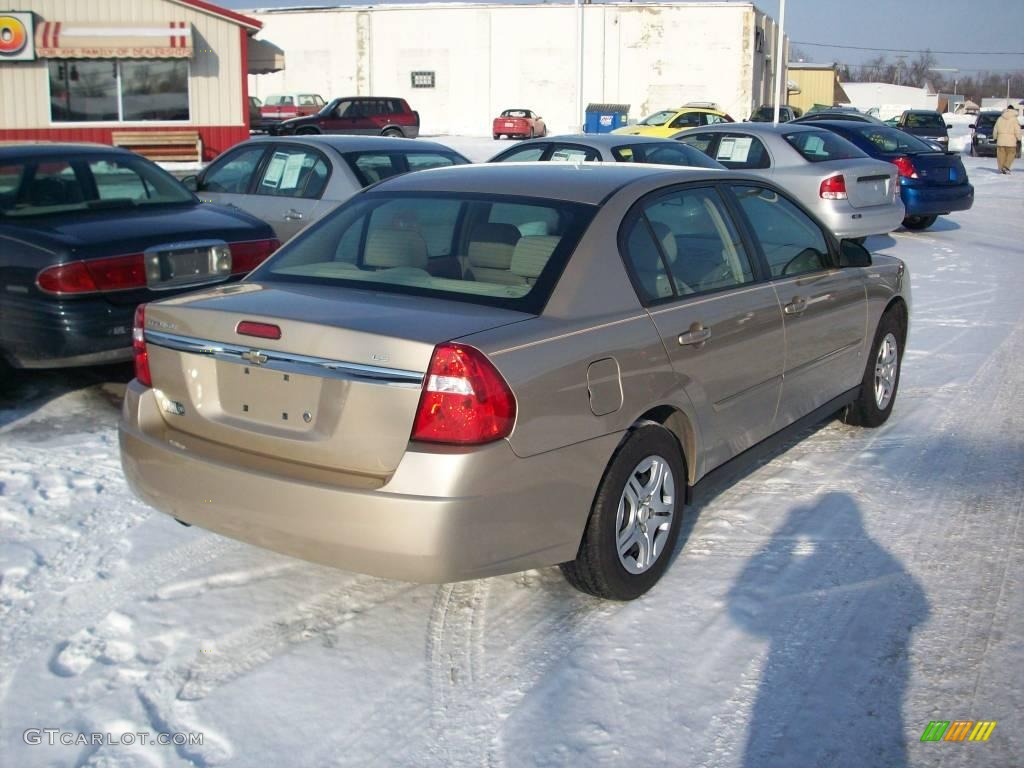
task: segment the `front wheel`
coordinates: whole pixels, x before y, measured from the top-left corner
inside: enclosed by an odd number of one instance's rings
[[[931,215],[929,216],[907,216],[903,221],[903,226],[909,230],[920,231],[928,228],[936,222],[938,215]]]
[[[880,320],[863,378],[859,397],[847,407],[844,420],[849,424],[866,427],[878,427],[889,418],[896,398],[901,370],[902,346],[905,340],[905,331],[895,311],[887,311]]]
[[[567,581],[580,591],[606,599],[631,600],[647,592],[661,577],[667,568],[680,532],[686,477],[680,446],[672,433],[659,425],[649,424],[632,430],[611,461],[599,486],[576,559],[560,566]]]

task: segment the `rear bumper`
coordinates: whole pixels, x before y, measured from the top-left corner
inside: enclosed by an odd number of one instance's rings
[[[393,475],[376,488],[343,487],[337,474],[234,451],[168,428],[159,412],[153,391],[133,381],[127,389],[119,432],[123,468],[131,488],[150,505],[181,520],[242,541],[310,561],[392,579],[421,582],[444,582],[489,576],[568,561],[576,555],[597,484],[620,436],[612,435],[525,459],[517,457],[505,441],[474,449],[408,450]]]
[[[857,209],[847,201],[821,201],[818,212],[823,222],[840,238],[854,238],[885,234],[899,228],[905,215],[903,203],[897,199],[896,203]]]
[[[957,211],[969,210],[973,206],[974,198],[974,186],[968,183],[951,186],[918,187],[902,186],[900,191],[908,216],[939,215]]]

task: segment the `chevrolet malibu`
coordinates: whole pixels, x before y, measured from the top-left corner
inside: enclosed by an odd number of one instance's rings
[[[123,466],[131,486],[146,502],[186,523],[309,560],[400,580],[449,582],[559,564],[571,584],[586,592],[611,599],[633,599],[652,587],[668,567],[679,537],[684,508],[758,454],[750,449],[837,412],[854,425],[879,426],[893,411],[909,319],[910,279],[902,262],[837,239],[786,192],[764,180],[731,172],[619,164],[589,166],[538,163],[462,166],[393,177],[361,193],[300,235],[240,283],[146,305],[139,310],[134,333],[137,377],[128,387],[119,431]]]

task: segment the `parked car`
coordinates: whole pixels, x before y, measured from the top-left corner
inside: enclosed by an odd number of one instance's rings
[[[286,120],[316,114],[324,108],[325,100],[319,94],[311,93],[286,93],[268,95],[260,109],[261,116],[258,128],[264,130],[270,130]]]
[[[953,126],[946,123],[942,113],[932,110],[907,110],[902,113],[897,124],[899,129],[925,140],[935,142],[943,148],[948,147],[948,129]]]
[[[970,209],[974,200],[974,188],[969,182],[968,175],[958,154],[937,151],[929,144],[914,136],[895,128],[842,121],[816,123],[843,137],[874,158],[893,163],[898,170],[900,195],[905,207],[904,227],[914,230],[923,230],[934,224],[938,216]]]
[[[419,113],[411,109],[405,99],[385,97],[346,97],[333,100],[315,114],[285,121],[272,128],[271,134],[280,135],[347,134],[414,138],[418,137],[420,122]]]
[[[883,123],[878,118],[861,112],[853,108],[830,108],[811,111],[791,121],[795,124],[815,123],[821,121],[829,121],[842,120],[862,123],[879,124]]]
[[[757,108],[751,115],[749,121],[752,122],[774,122],[774,105],[764,105]],[[779,110],[779,122],[788,122],[796,119],[803,114],[800,109],[786,105],[780,105]]]
[[[591,162],[595,161],[644,163],[709,168],[724,170],[723,166],[696,149],[676,141],[638,136],[632,137],[610,134],[586,134],[582,135],[565,135],[527,141],[519,144],[494,156],[487,162],[523,162],[538,161]]]
[[[670,565],[685,507],[751,456],[746,449],[842,411],[847,422],[874,427],[888,419],[896,396],[908,320],[910,280],[903,262],[836,238],[784,189],[749,174],[625,164],[498,163],[435,170],[392,178],[355,197],[287,245],[240,285],[146,306],[138,312],[136,378],[128,387],[119,430],[123,466],[131,488],[149,504],[185,522],[309,560],[401,580],[447,582],[561,563],[570,584],[601,597],[630,600],[648,590]],[[547,234],[521,235],[538,222],[547,222]],[[486,254],[488,267],[472,265],[473,253]]]
[[[994,157],[996,153],[996,145],[993,135],[994,125],[1001,115],[1003,111],[996,110],[979,112],[975,122],[969,126],[972,130],[971,148],[970,152],[972,156],[983,156]],[[1021,143],[1018,141],[1016,157],[1021,158]]]
[[[811,125],[800,125],[795,121],[786,124],[748,123],[715,127],[678,134],[678,139],[699,149],[730,169],[744,171],[772,181],[782,186],[809,208],[841,238],[861,239],[874,234],[884,234],[898,227],[906,214],[898,193],[897,172],[892,164],[872,159],[865,152],[833,132]]]
[[[250,130],[258,130],[262,119],[261,112],[262,102],[258,97],[252,96],[248,96],[249,106],[249,114]]]
[[[304,136],[286,138],[256,137],[236,145],[222,154],[197,176],[184,178],[185,184],[207,202],[238,207],[269,223],[283,243],[310,223],[320,218],[361,189],[388,177],[412,171],[470,163],[463,155],[439,143],[380,137]]]
[[[137,304],[207,285],[238,280],[279,246],[269,226],[246,213],[201,203],[173,177],[149,161],[126,150],[87,144],[39,144],[0,146],[0,322],[0,358],[18,368],[51,368],[130,360],[132,319]]]
[[[525,109],[509,109],[503,111],[500,116],[492,120],[492,133],[495,140],[500,139],[502,135],[506,135],[510,138],[527,138],[542,137],[547,135],[546,126],[542,118],[532,111]]]
[[[676,109],[662,110],[651,115],[636,124],[616,129],[611,133],[622,135],[638,135],[662,138],[669,138],[681,131],[711,125],[734,122],[732,118],[711,102],[693,102]]]

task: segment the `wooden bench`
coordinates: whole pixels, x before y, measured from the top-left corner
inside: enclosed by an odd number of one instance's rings
[[[198,131],[112,131],[112,145],[129,149],[153,161],[184,162],[201,162],[203,158],[202,149],[202,140]]]

